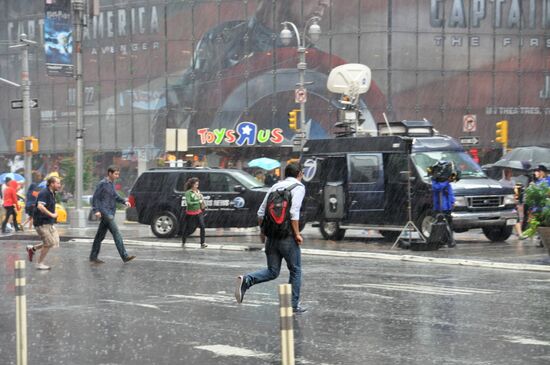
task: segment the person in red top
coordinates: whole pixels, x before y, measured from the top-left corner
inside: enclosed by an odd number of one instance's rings
[[[6,228],[10,216],[13,216],[13,225],[16,231],[19,231],[19,225],[17,219],[16,210],[19,211],[20,209],[17,196],[18,184],[14,179],[8,182],[7,188],[4,190],[3,197],[3,206],[5,210],[5,217],[2,223],[2,233],[7,233]]]

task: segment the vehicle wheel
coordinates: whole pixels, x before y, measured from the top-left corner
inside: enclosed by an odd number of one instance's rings
[[[174,236],[179,230],[179,223],[176,217],[172,212],[168,211],[164,211],[154,216],[153,220],[151,224],[151,229],[154,235],[160,238],[169,238]]]
[[[431,234],[431,228],[432,224],[434,221],[434,219],[430,210],[425,210],[416,221],[415,224],[422,234],[426,240],[428,240]]]
[[[320,224],[320,230],[323,237],[328,240],[332,240],[339,241],[343,239],[346,231],[344,229],[340,229],[339,223],[337,222],[321,221]]]
[[[487,238],[493,242],[499,242],[507,240],[511,235],[512,234],[513,226],[499,226],[497,227],[483,227],[482,230],[484,234]]]
[[[378,232],[383,236],[383,237],[385,241],[394,242],[395,242],[400,235],[402,233],[399,231],[384,231],[382,230]]]

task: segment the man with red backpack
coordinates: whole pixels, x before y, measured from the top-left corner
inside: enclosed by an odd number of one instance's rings
[[[289,282],[292,286],[292,305],[294,313],[299,314],[307,311],[299,303],[301,280],[301,253],[300,246],[303,242],[299,227],[300,210],[305,194],[305,187],[301,182],[303,175],[300,165],[293,163],[286,166],[285,171],[285,179],[273,185],[266,195],[258,211],[258,219],[261,230],[261,239],[265,246],[265,250],[267,261],[267,268],[265,269],[239,276],[236,285],[235,296],[238,303],[242,303],[246,291],[253,285],[272,280],[279,276],[282,260],[286,261],[290,273]]]

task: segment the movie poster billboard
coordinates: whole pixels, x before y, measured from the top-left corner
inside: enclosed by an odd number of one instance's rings
[[[64,76],[73,77],[73,41],[71,17],[71,0],[45,0],[45,6],[44,33],[44,46],[46,61],[46,68],[48,76]]]

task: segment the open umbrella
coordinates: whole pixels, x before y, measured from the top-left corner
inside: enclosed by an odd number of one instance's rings
[[[280,167],[280,162],[276,160],[264,157],[260,158],[259,158],[249,161],[248,164],[249,167],[257,167],[268,171]]]
[[[528,147],[519,147],[514,149],[502,157],[503,158],[494,164],[495,167],[507,167],[519,169],[519,167],[526,170],[536,167],[538,165],[544,165],[550,168],[550,148],[539,147],[535,146]]]
[[[0,183],[5,183],[5,179],[8,177],[18,182],[24,182],[25,180],[25,179],[22,175],[15,173],[11,173],[4,173],[0,175]]]

